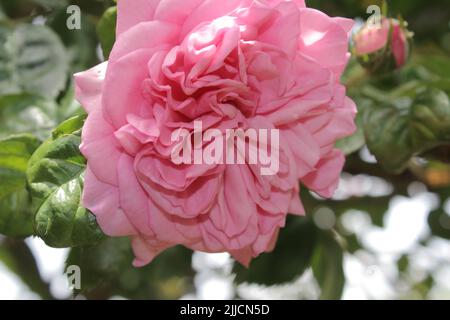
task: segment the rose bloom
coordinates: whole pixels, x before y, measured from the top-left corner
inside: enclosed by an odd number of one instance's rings
[[[375,54],[387,48],[387,55],[386,59],[395,59],[395,68],[401,68],[408,60],[410,53],[409,39],[411,36],[410,32],[403,27],[398,20],[394,19],[383,18],[380,25],[378,26],[370,22],[363,27],[354,37],[354,47],[356,56],[361,56]]]
[[[273,249],[280,229],[285,225],[287,214],[305,215],[299,195],[299,182],[324,197],[330,197],[336,188],[344,162],[344,155],[334,147],[336,140],[354,133],[355,104],[346,96],[346,90],[339,81],[349,59],[348,37],[354,21],[341,18],[332,18],[317,10],[306,8],[304,1],[262,0],[119,0],[118,5],[117,39],[108,62],[76,75],[76,96],[89,114],[83,130],[81,150],[87,161],[83,199],[83,205],[94,213],[101,228],[108,236],[131,236],[136,266],[144,266],[165,249],[180,244],[192,249],[207,252],[228,252],[243,265],[248,265],[252,258]],[[201,121],[204,129],[278,129],[280,133],[279,169],[276,175],[262,176],[258,165],[196,164],[175,165],[171,159],[173,132],[180,128],[192,130],[194,121]]]

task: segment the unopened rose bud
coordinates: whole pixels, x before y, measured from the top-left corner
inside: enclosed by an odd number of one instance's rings
[[[410,40],[413,34],[407,30],[405,22],[401,22],[395,19],[383,18],[379,24],[374,24],[370,21],[359,31],[355,35],[353,39],[354,45],[354,53],[364,67],[373,73],[386,73],[403,67],[409,59],[411,49]]]

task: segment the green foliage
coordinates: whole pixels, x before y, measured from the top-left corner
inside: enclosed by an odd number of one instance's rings
[[[105,11],[105,12],[101,18],[97,26],[97,32],[102,48],[104,57],[107,59],[111,51],[115,41],[115,35],[117,15],[117,7],[112,7]]]
[[[68,63],[65,49],[59,37],[51,30],[44,26],[36,26],[25,24],[21,24],[16,27],[12,28],[0,26],[0,41],[3,45],[0,48],[0,95],[21,93],[23,92],[42,95],[51,98],[56,97],[65,86],[67,77]]]
[[[39,141],[31,135],[20,135],[0,140],[0,233],[12,237],[26,237],[33,234],[33,217],[34,213],[31,207],[31,198],[26,188],[26,170],[29,159],[34,151],[39,145]]]
[[[276,247],[273,252],[267,254],[263,254],[251,262],[250,268],[246,268],[239,264],[235,264],[234,269],[236,276],[235,280],[238,284],[244,282],[271,285],[284,283],[292,281],[303,274],[304,271],[309,267],[316,242],[318,231],[311,220],[307,218],[292,218],[280,234]]]
[[[96,224],[94,216],[81,205],[81,197],[84,179],[85,161],[79,150],[81,127],[85,116],[81,115],[68,120],[59,126],[54,132],[53,137],[42,144],[32,156],[29,162],[27,173],[28,182],[33,196],[33,204],[36,209],[35,222],[35,233],[40,237],[51,247],[70,247],[89,244],[97,241],[104,236]]]
[[[354,134],[350,136],[337,141],[336,146],[339,149],[346,155],[349,155],[357,151],[362,148],[365,144],[364,129],[363,131],[362,123],[361,114],[357,114],[355,121],[357,125],[357,130]]]
[[[67,22],[68,16],[66,6],[58,10],[54,10],[52,14],[49,18],[48,25],[59,36],[66,48],[66,55],[68,56],[70,72],[73,73],[83,71],[98,63],[96,48],[97,48],[97,40],[95,23],[93,18],[88,16],[83,10],[80,19],[80,29],[67,29]]]
[[[35,3],[47,9],[52,9],[65,7],[68,5],[68,1],[66,0],[31,0]]]
[[[397,103],[385,105],[373,105],[371,108],[364,111],[364,124],[366,140],[369,148],[376,157],[382,166],[387,170],[393,172],[401,172],[408,166],[408,162],[413,156],[445,143],[449,141],[450,135],[450,106],[449,99],[446,93],[436,89],[427,91],[418,95],[415,100],[398,100]],[[397,153],[394,158],[392,155],[392,149]]]
[[[441,190],[439,193],[440,199],[440,206],[431,212],[428,217],[428,224],[431,230],[432,234],[438,237],[445,239],[450,240],[450,215],[445,205],[447,200],[450,195],[450,188]]]
[[[85,113],[82,107],[79,102],[75,99],[74,92],[75,91],[73,86],[72,85],[67,91],[65,95],[61,98],[59,105],[58,112],[58,118],[60,122],[68,119],[78,115],[81,115],[85,114]]]
[[[333,300],[340,299],[342,294],[345,282],[345,277],[343,269],[343,253],[341,248],[336,239],[331,235],[327,233],[322,233],[319,238],[319,243],[316,247],[312,263],[312,267],[314,275],[321,289],[320,299],[325,300]]]
[[[102,299],[117,295],[135,299],[173,299],[178,298],[193,285],[189,282],[194,274],[191,265],[191,251],[180,247],[169,249],[156,258],[151,264],[142,268],[133,268],[132,263],[134,256],[131,250],[130,241],[124,238],[108,238],[94,246],[73,248],[67,260],[66,265],[76,265],[80,267],[83,273],[82,275],[81,292],[75,292],[76,294],[80,293],[92,299]]]
[[[45,99],[38,96],[26,94],[19,94],[15,95],[10,95],[0,96],[0,137],[6,137],[11,134],[28,133],[33,134],[40,139],[46,139],[49,135],[51,131],[57,124],[58,107],[54,101]]]
[[[450,240],[450,217],[444,210],[440,209],[441,210],[435,210],[430,213],[428,220],[429,225],[433,234],[442,238]]]

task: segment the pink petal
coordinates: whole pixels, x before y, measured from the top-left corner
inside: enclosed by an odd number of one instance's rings
[[[148,76],[148,71],[145,67],[148,61],[155,52],[153,49],[145,49],[136,51],[122,58],[109,67],[106,77],[104,88],[103,108],[105,113],[111,119],[113,126],[117,129],[127,124],[127,117],[130,113],[134,114],[138,114],[142,106],[149,105],[143,94],[142,83]]]
[[[302,181],[309,189],[314,191],[323,197],[328,198],[332,196],[336,189],[338,185],[341,171],[342,171],[345,161],[344,155],[339,150],[335,150],[327,157],[322,159],[318,164],[315,172],[312,172],[302,179]]]
[[[97,108],[101,108],[102,94],[102,89],[108,63],[105,62],[99,65],[98,65],[93,68],[83,72],[78,73],[74,75],[75,83],[75,95],[77,99],[80,103],[85,109],[88,113]]]
[[[210,218],[213,223],[218,229],[223,231],[227,236],[232,237],[242,233],[247,227],[252,216],[256,216],[256,206],[249,196],[247,189],[242,180],[239,166],[234,165],[230,165],[225,172],[223,180],[224,185],[223,190],[219,193],[218,204],[218,210],[213,210],[210,214]]]
[[[135,25],[145,21],[151,21],[153,17],[154,12],[160,0],[122,0],[118,1],[117,32],[117,38],[123,33]]]
[[[230,14],[234,11],[241,7],[245,7],[253,1],[249,0],[232,0],[220,1],[220,3],[216,0],[203,0],[201,4],[196,7],[189,15],[183,25],[181,32],[181,37],[183,38],[197,26],[204,22],[208,22],[213,20],[222,16],[226,16]],[[183,1],[185,0],[178,0]]]
[[[158,254],[168,248],[172,245],[159,243],[158,245],[155,245],[153,241],[149,241],[142,237],[132,237],[132,246],[135,257],[133,264],[134,267],[142,267],[150,263]]]
[[[104,233],[110,236],[127,236],[136,234],[136,231],[123,211],[119,203],[119,187],[102,182],[94,175],[88,164],[88,166],[86,170],[83,194],[83,205],[88,209],[96,216],[97,222]]]
[[[87,158],[89,166],[98,179],[106,183],[117,185],[117,175],[116,168],[121,152],[121,148],[113,134],[113,129],[109,123],[105,120],[101,109],[96,109],[90,113],[83,128],[82,137],[82,142],[80,146],[81,153]]]
[[[179,33],[179,26],[167,22],[157,21],[146,21],[138,24],[129,29],[118,38],[115,43],[109,59],[109,63],[112,64],[123,57],[140,49],[152,49],[156,51],[169,44],[173,44],[178,37]]]
[[[119,182],[119,197],[121,206],[127,216],[141,234],[150,235],[154,235],[153,231],[150,224],[150,212],[147,195],[137,180],[134,170],[133,160],[130,156],[123,154],[118,162],[117,167]],[[133,189],[133,193],[129,191]]]
[[[341,27],[341,21],[337,21],[329,17],[325,14],[317,10],[307,8],[301,10],[301,38],[302,42],[299,49],[305,54],[315,59],[318,63],[324,67],[329,68],[335,73],[338,79],[341,75],[349,59],[348,50],[348,32]]]

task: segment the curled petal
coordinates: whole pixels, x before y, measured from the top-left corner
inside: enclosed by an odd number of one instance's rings
[[[75,85],[75,95],[80,103],[85,109],[89,113],[95,109],[101,108],[102,96],[102,89],[108,63],[105,62],[93,68],[83,72],[78,73],[74,75]]]
[[[310,189],[316,192],[321,196],[326,198],[330,198],[334,193],[338,185],[339,181],[340,174],[344,165],[345,158],[341,151],[337,150],[333,150],[328,156],[322,159],[318,164],[315,171],[311,173],[304,177],[301,181]]]

